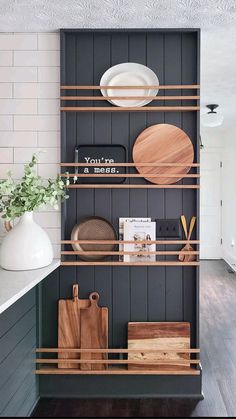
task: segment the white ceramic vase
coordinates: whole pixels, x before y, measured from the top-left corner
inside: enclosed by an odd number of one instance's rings
[[[37,269],[49,265],[53,259],[53,249],[49,238],[45,231],[33,220],[33,212],[26,212],[20,219],[18,223],[6,234],[0,247],[0,264],[3,269],[16,271]]]

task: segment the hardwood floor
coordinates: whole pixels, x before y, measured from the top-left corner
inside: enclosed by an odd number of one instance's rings
[[[221,261],[202,261],[201,266],[201,317],[200,321],[201,327],[201,358],[203,369],[203,384],[204,400],[198,402],[194,400],[180,399],[149,399],[127,400],[93,400],[84,400],[42,399],[38,404],[33,414],[34,417],[80,417],[84,418],[91,417],[205,417],[236,417],[236,404],[235,400],[236,394],[236,275],[228,273],[226,264]]]

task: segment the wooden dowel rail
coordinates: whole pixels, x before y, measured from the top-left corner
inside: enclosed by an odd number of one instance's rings
[[[195,359],[185,360],[160,360],[156,361],[155,358],[153,361],[147,360],[118,360],[120,359],[112,360],[113,359],[106,360],[95,360],[87,359],[89,360],[82,359],[84,360],[78,359],[45,359],[41,358],[35,360],[36,365],[37,364],[62,364],[66,363],[79,364],[85,363],[90,364],[103,364],[112,365],[119,364],[121,365],[130,364],[151,365],[184,365],[195,364],[195,365],[200,363],[200,360]]]
[[[190,368],[171,370],[127,370],[119,368],[119,369],[95,370],[90,370],[68,369],[59,369],[51,366],[46,368],[41,367],[40,369],[35,371],[35,375],[189,375],[200,375],[200,370],[194,368]]]
[[[60,174],[61,177],[70,178],[76,177],[79,178],[94,178],[98,177],[105,178],[147,178],[145,177],[152,178],[168,178],[166,177],[173,178],[200,178],[200,174],[188,174],[184,173],[180,174],[167,173],[163,174],[127,174],[119,173],[115,174],[111,173],[98,173],[100,174],[94,173],[90,174],[78,173],[64,173]]]
[[[127,112],[167,112],[178,111],[183,112],[194,111],[198,111],[200,110],[200,106],[153,106],[131,107],[117,107],[113,106],[107,107],[87,107],[80,106],[82,107],[78,107],[72,106],[74,107],[67,106],[69,107],[62,107],[59,109],[63,112]]]
[[[199,251],[147,251],[149,252],[141,251],[109,251],[61,251],[61,255],[101,255],[106,256],[127,255],[156,255],[160,255],[164,256],[169,255],[180,255],[178,254],[186,255],[190,255],[188,254],[195,255],[199,255]]]
[[[167,266],[171,267],[184,266],[198,266],[201,264],[200,263],[196,261],[190,262],[172,261],[168,261],[138,262],[118,262],[113,261],[103,262],[99,262],[91,261],[93,262],[82,261],[84,262],[76,261],[77,262],[71,261],[61,261],[61,266],[146,266]]]
[[[137,86],[123,85],[119,86],[95,85],[61,85],[60,88],[62,90],[99,90],[103,89],[122,90],[148,90],[152,89],[165,90],[172,90],[196,89],[200,89],[200,85],[198,84],[189,84],[185,85],[149,85]]]
[[[130,163],[123,162],[115,163],[81,163],[67,162],[63,162],[59,164],[62,167],[135,167],[133,168],[140,167],[186,167],[186,163],[161,162],[156,163],[146,162],[134,163],[128,162]],[[190,163],[192,164],[187,164],[188,167],[200,167],[200,163]]]
[[[35,353],[99,353],[103,353],[107,354],[111,353],[115,354],[120,353],[124,354],[135,353],[139,354],[140,353],[167,353],[184,354],[188,353],[192,354],[200,353],[200,348],[192,348],[186,349],[175,347],[177,348],[169,348],[155,349],[149,348],[151,349],[143,348],[136,349],[118,348],[110,348],[100,349],[90,348],[92,349],[86,348],[44,348],[40,347],[35,349]]]
[[[133,240],[61,240],[60,243],[63,244],[77,244],[75,243],[82,244],[133,244],[134,242]],[[134,243],[138,244],[152,244],[165,245],[186,244],[200,244],[200,240],[147,240],[138,240]]]
[[[200,189],[200,185],[196,184],[167,184],[163,185],[151,184],[68,184],[70,185],[65,185],[65,188],[70,189]]]
[[[153,101],[157,100],[157,101],[178,100],[199,100],[200,96],[199,95],[193,96],[154,96],[145,95],[141,96],[61,96],[60,98],[61,100],[70,101],[70,100],[77,101],[95,101],[116,100],[141,100],[148,99]]]

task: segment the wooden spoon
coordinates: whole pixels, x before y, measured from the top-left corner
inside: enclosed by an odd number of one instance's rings
[[[196,260],[195,259],[195,255],[194,255],[190,252],[194,251],[193,247],[188,243],[182,248],[182,249],[179,255],[179,260],[182,261],[187,262]],[[190,240],[195,224],[196,220],[196,217],[192,217],[189,228],[189,233],[187,233],[187,225],[185,215],[181,216],[181,220],[182,224],[186,239],[188,241]],[[185,252],[189,252],[189,254],[184,254]]]

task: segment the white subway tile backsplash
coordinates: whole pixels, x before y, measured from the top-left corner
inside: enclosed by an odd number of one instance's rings
[[[13,116],[9,115],[0,115],[0,131],[8,131],[13,130]]]
[[[30,160],[33,153],[38,153],[39,162],[35,171],[45,179],[52,178],[60,174],[60,114],[59,110],[60,84],[60,33],[0,33],[0,170],[0,179],[5,179],[10,169],[13,179],[20,179],[24,172],[24,164]],[[35,213],[35,219],[48,233],[53,244],[55,258],[60,256],[60,211],[54,209],[50,206],[46,206]],[[0,240],[4,234],[0,227]]]
[[[61,249],[61,246],[58,244],[54,244],[52,245],[53,247],[53,251],[55,260],[56,259],[60,259],[61,255],[60,253]]]
[[[38,90],[39,86],[38,83],[28,83],[24,82],[26,83],[14,83],[13,88],[13,97],[16,98],[20,99],[31,98],[38,98]]]
[[[13,163],[13,149],[9,147],[7,148],[1,148],[0,151],[0,163]]]
[[[60,56],[59,51],[14,51],[14,66],[21,66],[23,62],[25,66],[59,66],[60,64]]]
[[[56,244],[60,243],[61,236],[61,232],[60,228],[45,228],[45,230],[49,236],[50,240],[51,240],[52,244]]]
[[[23,99],[25,100],[17,99],[0,99],[0,114],[3,115],[13,114],[18,115],[33,114],[37,114],[37,100],[31,99]]]
[[[24,132],[18,131],[20,132],[14,131],[5,131],[7,132],[2,131],[0,135],[0,147],[37,147],[37,132]]]
[[[0,81],[3,82],[36,82],[37,80],[37,68],[35,67],[0,67]],[[23,60],[21,64],[25,64]]]
[[[39,67],[38,70],[38,82],[59,82],[60,80],[60,67]]]
[[[37,34],[35,33],[14,33],[13,36],[13,49],[16,50],[33,50],[37,49]]]
[[[60,34],[58,33],[39,33],[38,36],[38,49],[41,50],[60,50]]]
[[[60,88],[59,83],[15,83],[14,86],[14,97],[17,98],[38,98],[45,99],[50,98],[54,99],[55,98],[59,98],[60,92]]]
[[[33,116],[29,115],[25,116],[18,115],[14,116],[14,129],[18,131],[22,131],[20,130],[27,131],[58,131],[60,128],[60,120],[59,115],[51,115],[49,116],[45,115],[40,115],[42,116],[37,115]]]
[[[58,131],[52,131],[50,132],[38,132],[38,146],[41,147],[60,147],[60,132]]]
[[[0,98],[12,98],[12,94],[13,88],[11,83],[1,83],[1,79],[0,81]]]
[[[35,221],[42,227],[45,228],[60,228],[61,222],[60,216],[61,218],[61,216],[59,211],[55,212],[49,212],[41,211],[35,213],[34,216]]]
[[[13,62],[13,52],[11,51],[1,51],[0,49],[0,66],[12,66]]]
[[[52,178],[56,176],[60,173],[60,168],[59,164],[38,164],[38,174],[45,179]]]
[[[11,33],[2,33],[4,32],[0,33],[0,50],[12,50],[13,48],[13,34]]]
[[[14,148],[14,162],[17,163],[24,163],[30,160],[33,154],[36,153],[38,157],[39,163],[45,164],[49,163],[50,164],[59,163],[60,161],[60,155],[59,148],[46,148],[42,149],[38,148]]]
[[[39,99],[38,102],[38,114],[47,115],[58,115],[60,107],[60,100],[58,99]]]
[[[37,34],[35,33],[0,33],[0,50],[29,50],[33,50],[37,49]]]
[[[3,179],[7,178],[7,173],[10,171],[14,179],[18,179],[22,177],[24,170],[24,165],[22,164],[8,164],[6,163],[2,164],[1,162],[0,167],[0,179]]]

